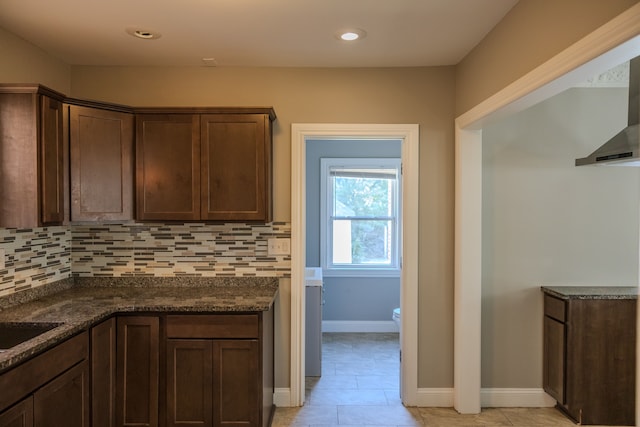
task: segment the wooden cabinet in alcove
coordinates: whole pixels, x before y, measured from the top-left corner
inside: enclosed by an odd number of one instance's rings
[[[576,289],[585,289],[584,294],[558,296],[558,292],[544,295],[543,380],[543,389],[557,401],[557,407],[577,422],[584,425],[635,425],[636,323],[636,300],[637,290],[633,288],[609,288],[609,295],[605,286],[594,289],[601,294],[590,294],[590,288],[552,287],[574,293]]]

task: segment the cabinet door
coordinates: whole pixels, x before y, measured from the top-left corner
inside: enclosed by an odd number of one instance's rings
[[[115,422],[116,345],[116,325],[115,318],[111,318],[92,328],[91,331],[91,367],[92,427],[115,427]]]
[[[85,361],[64,373],[34,393],[34,426],[39,427],[89,427],[89,372],[88,363]]]
[[[64,219],[64,182],[63,159],[63,109],[60,101],[44,96],[40,96],[40,119],[40,187],[41,209],[41,220],[43,225],[56,224],[61,224]]]
[[[4,412],[0,413],[0,427],[33,427],[33,397],[30,396]]]
[[[565,379],[565,362],[566,358],[565,329],[565,325],[545,315],[544,320],[544,337],[543,350],[544,354],[543,375],[543,389],[561,404],[566,404],[564,383]]]
[[[63,135],[62,104],[57,100],[38,93],[39,87],[17,88],[7,88],[0,86],[0,165],[0,227],[9,228],[32,228],[44,225],[62,224],[64,217],[64,200]]]
[[[635,412],[636,344],[636,299],[571,299],[568,303],[568,312],[566,328],[566,388],[567,412],[577,421],[585,425],[634,425]]]
[[[69,123],[71,186],[71,221],[128,220],[133,219],[133,160],[134,116],[127,113],[70,105]]]
[[[138,220],[198,220],[200,216],[200,137],[199,116],[187,114],[175,115],[145,114],[136,116],[136,207]]]
[[[39,146],[37,139],[37,123],[36,116],[38,108],[38,95],[30,94],[0,92],[0,149],[2,153],[0,160],[0,227],[7,228],[32,228],[38,226],[40,219],[38,185],[38,156]]]
[[[259,391],[261,380],[259,365],[260,352],[258,340],[215,340],[213,344],[213,376],[214,426],[221,427],[255,426],[259,425],[261,405],[259,397]]]
[[[230,220],[269,221],[271,214],[271,141],[270,122],[267,115],[257,114],[213,114],[201,116],[202,146],[202,218],[209,220]]]
[[[212,426],[212,372],[213,364],[211,340],[168,340],[167,347],[167,427],[190,426],[203,426],[208,427]]]
[[[155,317],[135,317],[118,317],[117,322],[117,380],[116,425],[121,426],[137,426],[154,427],[158,425],[159,345],[159,319]]]

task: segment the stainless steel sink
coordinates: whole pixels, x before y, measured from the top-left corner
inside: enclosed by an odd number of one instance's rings
[[[46,332],[62,324],[60,323],[48,323],[36,322],[32,323],[26,322],[12,323],[0,323],[0,352],[5,351],[10,348]]]

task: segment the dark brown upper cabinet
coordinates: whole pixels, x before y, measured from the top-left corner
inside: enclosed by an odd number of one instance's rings
[[[238,221],[267,222],[271,220],[271,163],[272,137],[271,122],[276,116],[271,108],[227,108],[221,109],[153,110],[148,108],[136,116],[136,178],[137,220],[218,221]]]
[[[266,114],[210,114],[201,116],[201,201],[201,218],[207,220],[228,220],[239,219],[251,221],[266,221],[270,218],[271,184],[270,174],[271,152],[270,121]]]
[[[199,115],[153,114],[145,114],[136,116],[136,168],[137,220],[198,220],[200,216],[200,179],[199,166],[200,152]]]
[[[64,168],[63,95],[39,85],[18,85],[6,84],[0,86],[0,187],[0,227],[9,228],[28,228],[62,224],[64,220]]]
[[[69,111],[70,175],[70,191],[71,221],[124,221],[133,219],[133,168],[134,116],[131,112],[108,109],[104,107],[72,105],[68,105]]]
[[[70,98],[40,85],[0,84],[0,228],[30,228],[82,221],[206,221],[227,222],[240,221],[266,223],[272,220],[272,123],[276,116],[272,107],[212,107],[154,108],[132,107]]]

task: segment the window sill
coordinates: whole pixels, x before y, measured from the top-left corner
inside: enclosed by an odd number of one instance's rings
[[[401,270],[391,269],[328,269],[324,268],[323,271],[323,277],[373,277],[396,278],[400,278],[401,274]]]

